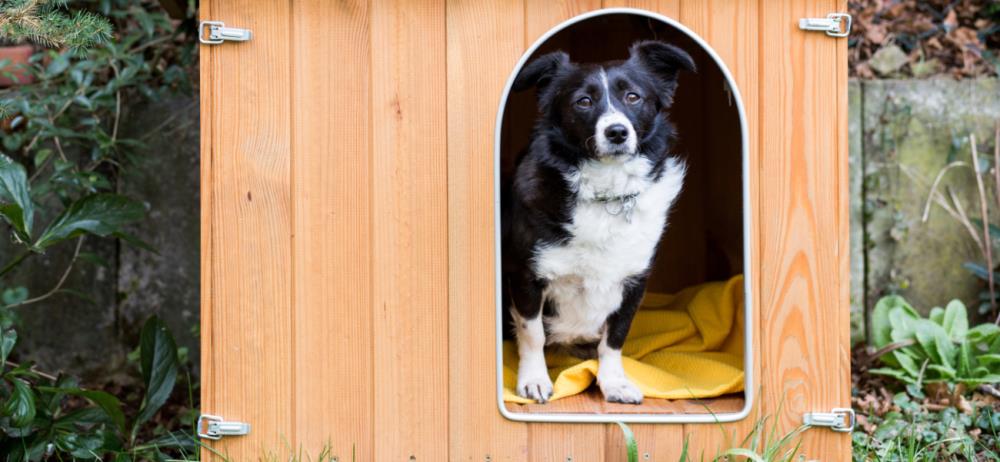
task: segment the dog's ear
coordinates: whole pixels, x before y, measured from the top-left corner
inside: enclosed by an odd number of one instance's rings
[[[528,63],[524,66],[514,81],[512,89],[515,91],[522,91],[534,87],[543,90],[561,70],[570,66],[569,56],[565,52],[557,51],[539,57]]]
[[[668,106],[672,103],[673,94],[676,88],[678,75],[680,71],[696,72],[696,67],[694,61],[688,53],[678,47],[659,41],[640,41],[631,46],[629,60],[653,72],[660,79],[658,93],[661,105]]]

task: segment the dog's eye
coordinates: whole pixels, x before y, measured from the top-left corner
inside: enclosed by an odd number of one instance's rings
[[[578,100],[577,100],[575,104],[579,107],[582,108],[589,108],[591,107],[593,103],[590,97],[584,97]]]
[[[638,94],[630,92],[631,93],[627,93],[625,97],[625,101],[630,104],[634,104],[638,103],[641,99],[641,98]]]

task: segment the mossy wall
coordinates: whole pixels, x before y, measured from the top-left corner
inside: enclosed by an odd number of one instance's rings
[[[852,81],[849,88],[850,108],[849,112],[851,183],[852,318],[856,334],[862,332],[863,306],[871,307],[881,296],[891,293],[901,294],[923,313],[954,298],[962,299],[974,313],[980,304],[979,295],[986,286],[962,265],[967,262],[985,263],[982,254],[964,226],[933,201],[925,221],[923,216],[933,180],[945,166],[958,160],[971,165],[969,134],[975,134],[983,167],[992,168],[995,131],[1000,120],[1000,85],[996,79],[959,80],[912,80]],[[981,216],[975,177],[971,168],[960,167],[949,170],[937,189],[958,199],[973,221]],[[984,184],[993,223],[1000,223],[1000,209],[993,180]]]

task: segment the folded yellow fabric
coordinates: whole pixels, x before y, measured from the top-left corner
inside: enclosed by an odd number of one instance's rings
[[[674,295],[650,293],[645,295],[623,348],[623,362],[626,374],[648,398],[679,399],[707,398],[742,391],[744,381],[743,356],[744,323],[743,276],[738,275],[725,282],[711,282],[688,288]],[[583,360],[563,353],[546,353],[550,377],[555,377],[552,401],[584,392],[595,380],[598,367],[597,359]],[[507,340],[504,344],[504,401],[529,404],[534,401],[519,396],[515,393],[518,363],[517,350],[515,343]]]

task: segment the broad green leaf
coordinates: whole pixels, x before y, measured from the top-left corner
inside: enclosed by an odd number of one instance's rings
[[[967,262],[963,264],[963,267],[970,271],[973,275],[980,279],[984,281],[988,281],[989,273],[983,265],[971,262]],[[1000,273],[993,272],[993,277],[995,281],[1000,281]]]
[[[991,369],[1000,372],[1000,354],[984,354],[976,357],[977,361],[981,364],[986,366]]]
[[[0,370],[5,370],[6,362],[17,341],[17,332],[13,329],[7,329],[5,330],[0,330]]]
[[[26,172],[23,166],[6,156],[0,154],[0,216],[11,225],[16,235],[22,242],[30,243],[34,211],[30,196],[30,191]]]
[[[4,305],[8,306],[18,304],[26,300],[29,294],[27,288],[23,287],[15,287],[13,288],[9,288],[3,291],[2,295],[0,295],[0,301]]]
[[[877,302],[874,308],[871,319],[872,325],[872,335],[874,344],[877,348],[881,348],[893,342],[891,334],[893,327],[890,321],[890,313],[894,308],[901,307],[904,312],[911,313],[915,319],[918,313],[901,297],[896,295],[891,295],[882,298]]]
[[[929,320],[922,319],[914,321],[916,339],[921,347],[931,359],[931,364],[938,364],[952,368],[953,361],[955,354],[955,349],[951,339],[943,327]]]
[[[944,325],[944,309],[940,307],[933,307],[929,313],[928,318],[932,321],[940,325]]]
[[[976,326],[970,329],[967,334],[967,338],[974,343],[989,343],[1000,334],[1000,327],[997,326],[991,323],[985,323]]]
[[[972,353],[971,345],[968,339],[963,339],[960,345],[957,359],[958,363],[957,368],[957,374],[960,376],[970,376],[971,373]]]
[[[87,390],[76,388],[38,387],[40,391],[59,393],[76,396],[84,398],[98,406],[114,424],[119,431],[124,435],[126,430],[125,414],[122,409],[119,399],[109,393],[97,390]]]
[[[142,330],[140,340],[140,361],[146,392],[143,402],[133,428],[133,436],[141,424],[149,420],[166,401],[169,397],[175,384],[178,369],[177,348],[175,341],[165,324],[154,315],[145,324]]]
[[[34,421],[36,412],[34,396],[32,391],[27,383],[19,379],[13,379],[8,381],[12,386],[12,392],[4,408],[4,413],[11,418],[11,422],[15,427],[22,428],[29,426]]]
[[[900,370],[891,368],[875,368],[868,371],[873,374],[889,376],[894,378],[904,383],[911,384],[915,383],[915,378]]]
[[[968,316],[966,308],[963,303],[958,300],[952,300],[947,306],[944,313],[943,322],[939,323],[951,338],[951,339],[958,340],[966,336],[969,329],[968,322]]]
[[[896,350],[891,353],[896,360],[896,361],[908,374],[914,378],[920,377],[920,365],[911,357],[900,350]]]
[[[927,365],[927,371],[933,371],[938,373],[940,378],[951,380],[956,378],[958,375],[956,370],[950,367],[941,365],[933,364]]]
[[[100,193],[85,197],[72,203],[42,234],[35,244],[38,248],[43,249],[63,240],[88,233],[103,237],[120,234],[122,226],[140,219],[144,216],[143,206],[138,202],[123,196],[106,193]]]

